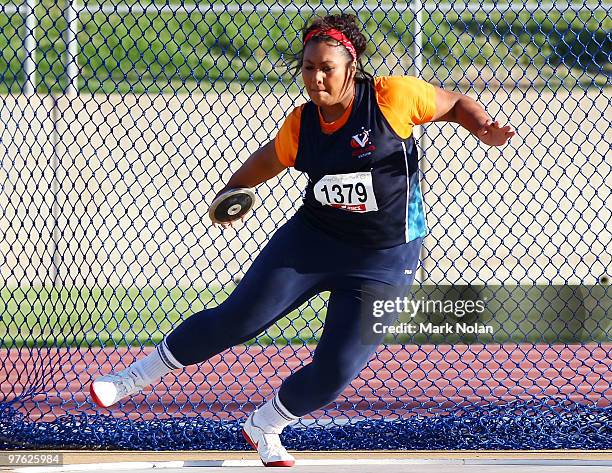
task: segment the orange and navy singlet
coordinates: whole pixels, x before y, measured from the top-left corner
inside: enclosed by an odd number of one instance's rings
[[[417,146],[412,134],[413,127],[431,120],[435,111],[435,93],[433,85],[414,77],[392,77],[376,77],[373,81],[357,81],[354,101],[341,118],[329,125],[324,122],[316,105],[312,101],[295,108],[285,121],[274,141],[279,161],[307,174],[309,179],[302,206],[297,213],[312,226],[330,235],[360,246],[375,248],[388,248],[422,237],[427,233],[422,196],[420,191]]]
[[[417,155],[412,126],[431,120],[434,114],[434,88],[425,82],[409,77],[380,77],[371,82],[358,82],[353,104],[341,118],[332,124],[322,123],[317,108],[310,102],[295,109],[284,123],[274,142],[280,161],[307,173],[310,179],[302,206],[295,215],[279,228],[257,256],[236,288],[221,305],[198,312],[186,319],[166,338],[169,351],[183,366],[202,362],[232,346],[246,342],[315,295],[325,291],[330,291],[324,329],[311,361],[285,379],[279,391],[279,399],[289,412],[300,417],[333,402],[363,368],[384,338],[384,331],[368,333],[367,340],[362,338],[368,327],[368,300],[388,299],[390,288],[409,288],[413,283],[426,230],[418,181]],[[398,314],[386,313],[384,323],[391,324]]]

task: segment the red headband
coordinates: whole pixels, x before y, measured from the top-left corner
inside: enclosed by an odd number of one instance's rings
[[[332,28],[327,29],[323,28],[315,28],[309,32],[306,36],[304,40],[304,46],[314,36],[327,36],[339,42],[347,49],[354,61],[356,61],[357,57],[355,48],[349,39],[339,30]]]

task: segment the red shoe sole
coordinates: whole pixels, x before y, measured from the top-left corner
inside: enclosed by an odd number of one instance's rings
[[[263,464],[267,467],[290,467],[294,466],[295,461],[278,461],[276,462],[265,463]]]
[[[279,461],[266,463],[262,460],[261,460],[265,467],[291,467],[296,463],[292,460]],[[242,434],[245,439],[250,446],[256,450],[257,450],[257,446],[250,438],[244,429],[242,429]]]
[[[242,429],[242,434],[245,439],[248,443],[253,449],[257,450],[257,446],[250,438],[244,429]]]

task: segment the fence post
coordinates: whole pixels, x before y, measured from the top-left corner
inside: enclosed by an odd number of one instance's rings
[[[423,61],[423,57],[422,53],[423,45],[423,13],[425,9],[421,0],[412,0],[411,7],[414,15],[413,50],[413,55],[414,59],[413,66],[413,75],[422,79]],[[426,159],[426,150],[429,144],[426,132],[426,125],[421,125],[413,130],[413,135],[419,147],[419,169],[422,179],[419,179],[423,196],[425,195],[425,181],[424,177],[427,166]],[[424,283],[425,274],[426,274],[424,261],[425,251],[424,246],[421,250],[421,263],[417,280]]]
[[[67,0],[67,4],[65,16],[66,20],[66,36],[65,40],[67,53],[66,68],[68,79],[68,85],[66,91],[66,95],[75,95],[78,91],[78,44],[77,37],[79,22],[78,14],[77,10],[78,6],[75,7],[74,2],[77,0]]]
[[[26,0],[25,8],[22,10],[25,17],[25,46],[26,56],[24,62],[25,83],[23,88],[23,92],[28,95],[33,94],[36,90],[36,63],[35,59],[36,51],[36,40],[35,36],[36,20],[35,12],[36,0]]]

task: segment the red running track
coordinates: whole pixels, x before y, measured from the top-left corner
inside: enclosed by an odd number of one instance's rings
[[[507,345],[393,346],[381,347],[369,364],[325,413],[330,416],[396,417],[414,413],[427,414],[462,403],[483,402],[505,402],[521,399],[527,400],[547,396],[603,407],[610,405],[612,394],[612,344],[588,345]],[[109,409],[98,409],[89,398],[88,387],[93,377],[125,366],[152,349],[29,349],[0,350],[0,398],[10,400],[32,386],[46,386],[42,392],[19,403],[20,412],[29,412],[30,420],[53,420],[62,414],[97,413],[140,419],[149,419],[180,415],[192,415],[220,419],[239,419],[271,395],[290,373],[309,361],[314,347],[249,347],[239,346],[200,365],[188,367],[177,375],[168,375],[155,387]],[[320,417],[324,411],[317,411],[311,416]]]

